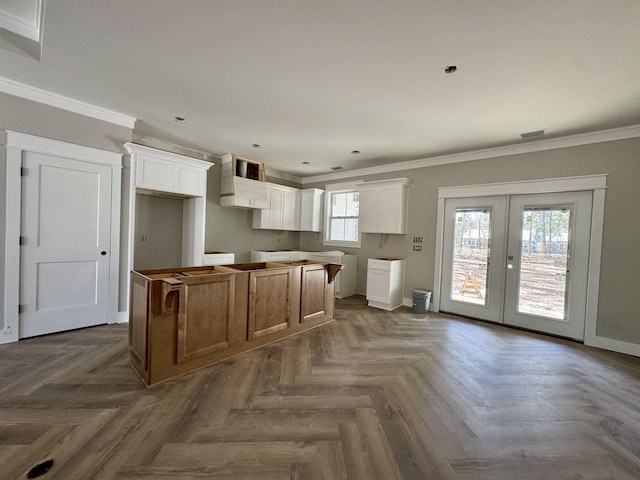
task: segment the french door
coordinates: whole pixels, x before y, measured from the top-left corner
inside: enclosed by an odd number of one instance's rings
[[[440,310],[576,339],[584,339],[591,221],[592,192],[576,192],[445,199]]]

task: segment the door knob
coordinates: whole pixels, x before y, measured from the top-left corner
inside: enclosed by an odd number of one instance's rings
[[[509,260],[513,260],[514,256],[513,258],[513,255],[508,255],[507,258]]]
[[[101,255],[103,256],[107,254],[107,252],[105,251],[101,251]]]

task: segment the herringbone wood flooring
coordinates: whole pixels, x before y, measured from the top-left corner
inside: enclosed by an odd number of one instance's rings
[[[413,315],[408,308],[391,313],[368,308],[361,296],[337,302],[336,322],[146,390],[128,364],[126,325],[104,326],[27,340],[0,347],[0,479],[24,478],[30,467],[52,457],[55,463],[44,479],[313,479],[406,479],[571,479],[640,478],[640,359],[593,349],[570,342],[445,315]]]

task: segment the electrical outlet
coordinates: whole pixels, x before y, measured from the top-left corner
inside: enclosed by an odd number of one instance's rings
[[[422,251],[422,247],[423,237],[421,236],[413,236],[413,246],[412,251],[416,252],[420,252]]]

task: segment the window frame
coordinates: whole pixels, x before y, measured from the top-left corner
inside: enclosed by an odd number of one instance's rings
[[[361,248],[361,233],[358,228],[357,241],[335,240],[331,240],[330,237],[331,230],[330,228],[332,216],[332,198],[333,194],[358,192],[357,184],[362,183],[361,180],[357,182],[339,183],[340,184],[325,185],[324,233],[323,238],[323,245],[329,246],[351,248]]]

